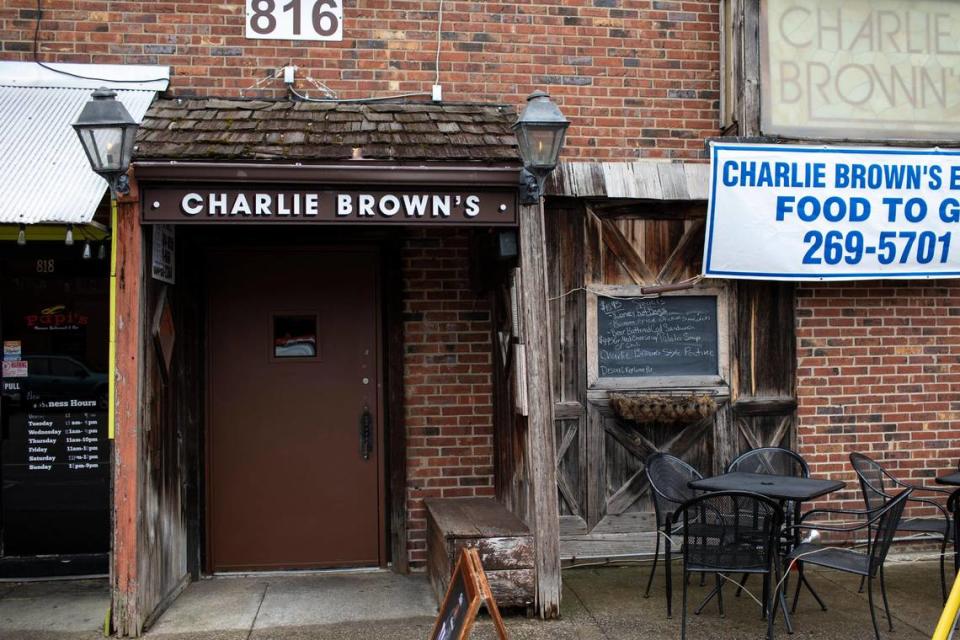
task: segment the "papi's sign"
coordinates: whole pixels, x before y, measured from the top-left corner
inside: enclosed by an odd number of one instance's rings
[[[376,192],[372,191],[268,189],[258,190],[147,187],[143,188],[142,220],[146,223],[233,223],[409,224],[466,224],[492,226],[516,225],[516,194],[512,192]]]
[[[948,0],[762,0],[761,64],[763,76],[762,132],[801,137],[827,137],[845,139],[955,139],[960,128],[960,2]]]
[[[845,280],[891,278],[943,278],[960,276],[960,181],[960,152],[935,149],[884,149],[772,145],[713,144],[711,148],[711,181],[703,267],[704,276],[769,280]]]

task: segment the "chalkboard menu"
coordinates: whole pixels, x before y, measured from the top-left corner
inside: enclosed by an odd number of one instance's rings
[[[633,378],[653,376],[710,376],[719,374],[717,297],[712,295],[689,295],[648,298],[616,298],[597,295],[597,375],[601,378]]]

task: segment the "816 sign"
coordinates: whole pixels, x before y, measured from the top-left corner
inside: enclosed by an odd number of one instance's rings
[[[342,13],[341,0],[246,0],[246,37],[252,39],[325,40],[338,41],[342,40]]]

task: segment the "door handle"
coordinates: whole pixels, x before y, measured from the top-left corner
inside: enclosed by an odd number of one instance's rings
[[[360,451],[361,457],[365,460],[369,460],[373,448],[372,435],[373,418],[368,407],[364,406],[361,414],[360,423]]]

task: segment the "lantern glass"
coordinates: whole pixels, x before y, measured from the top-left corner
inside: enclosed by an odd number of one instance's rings
[[[527,124],[518,128],[517,135],[521,154],[527,167],[532,171],[543,171],[548,172],[556,166],[565,136],[566,126],[558,126],[554,124]]]
[[[91,166],[96,173],[108,173],[119,172],[122,166],[123,129],[119,127],[92,127],[79,130],[80,138],[91,164]]]

